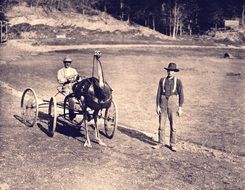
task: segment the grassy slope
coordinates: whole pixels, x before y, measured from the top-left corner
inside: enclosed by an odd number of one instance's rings
[[[120,21],[104,13],[98,12],[98,14],[92,16],[84,15],[73,12],[70,10],[62,12],[55,10],[51,12],[46,12],[40,7],[31,8],[24,5],[20,5],[12,8],[7,14],[11,26],[10,31],[12,38],[37,39],[41,40],[44,44],[60,45],[70,43],[70,44],[93,43],[136,43],[158,42],[161,40],[166,40],[171,38],[145,27],[137,25],[130,25],[126,22]],[[58,39],[54,40],[57,36],[66,34],[66,39]]]

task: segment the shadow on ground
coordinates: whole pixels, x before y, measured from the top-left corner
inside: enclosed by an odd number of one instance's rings
[[[57,119],[57,123],[55,132],[59,133],[66,136],[71,137],[80,141],[82,141],[77,137],[84,137],[86,136],[80,132],[85,130],[83,128],[81,125],[77,126],[67,121],[62,121],[64,120]],[[127,136],[141,141],[148,144],[152,145],[156,145],[157,143],[154,139],[139,131],[132,129],[127,128],[122,126],[123,125],[119,125],[117,128],[121,133],[127,135]],[[38,117],[40,122],[36,122],[39,129],[47,135],[47,136],[52,137],[52,136],[49,131],[48,127],[48,123],[49,115],[43,112],[39,111]],[[24,120],[20,116],[16,115],[13,116],[22,123],[25,124]],[[100,131],[100,135],[106,136],[105,132],[104,131]],[[90,125],[90,128],[95,129],[93,125]]]
[[[117,129],[122,133],[132,138],[134,138],[148,144],[152,145],[156,145],[158,143],[151,137],[150,137],[143,133],[139,131],[132,129],[127,128],[122,126],[123,125],[119,125]]]

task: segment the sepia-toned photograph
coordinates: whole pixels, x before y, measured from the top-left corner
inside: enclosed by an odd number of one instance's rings
[[[60,0],[0,0],[0,190],[245,190],[245,26],[245,0]]]

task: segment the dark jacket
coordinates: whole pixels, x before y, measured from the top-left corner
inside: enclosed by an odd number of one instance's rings
[[[170,79],[169,77],[165,77],[167,78],[161,78],[159,82],[156,99],[156,106],[160,105],[161,103],[161,96],[165,96],[167,99],[169,96],[178,95],[178,100],[179,98],[178,104],[179,102],[179,107],[183,107],[182,106],[184,102],[184,97],[183,86],[181,80],[176,78],[176,83],[175,85],[174,77]],[[173,92],[174,87],[175,87],[175,90]],[[165,79],[165,82],[164,80]],[[176,85],[176,88],[175,86]]]

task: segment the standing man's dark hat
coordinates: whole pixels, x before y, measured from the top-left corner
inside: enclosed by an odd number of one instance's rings
[[[178,70],[177,67],[175,63],[169,63],[168,68],[163,68],[169,71],[179,72],[179,68]]]

